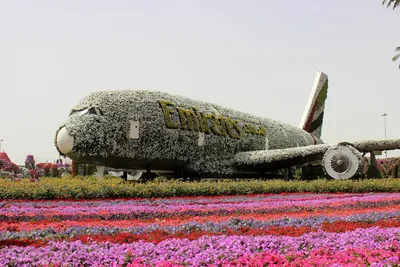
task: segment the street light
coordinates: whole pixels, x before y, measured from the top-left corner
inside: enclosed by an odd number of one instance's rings
[[[388,114],[384,113],[380,116],[383,116],[384,120],[384,132],[385,140],[387,136],[386,125],[386,119],[387,115]],[[386,159],[387,157],[387,151],[385,151]]]

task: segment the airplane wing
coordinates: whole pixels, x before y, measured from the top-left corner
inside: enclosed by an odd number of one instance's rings
[[[238,168],[245,171],[249,171],[266,172],[272,170],[287,168],[292,166],[301,165],[310,162],[322,160],[325,169],[330,176],[336,179],[347,179],[353,176],[360,167],[361,153],[366,153],[374,151],[378,151],[400,149],[400,139],[385,139],[383,140],[366,140],[350,142],[341,142],[337,144],[323,144],[281,149],[241,152],[237,153],[233,159],[233,164]]]
[[[400,149],[400,139],[385,139],[383,140],[365,140],[352,142],[348,143],[355,147],[355,148],[361,152],[381,151],[388,150]],[[348,144],[346,143],[341,143],[344,144]]]
[[[285,168],[310,162],[322,159],[325,152],[330,148],[334,146],[330,144],[320,144],[318,145],[314,145],[282,149],[266,150],[253,151],[245,152],[240,152],[236,154],[233,160],[234,164],[241,169],[255,171],[266,171],[276,169]]]

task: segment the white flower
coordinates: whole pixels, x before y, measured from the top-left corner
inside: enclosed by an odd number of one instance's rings
[[[70,116],[64,124],[69,134],[74,137],[74,145],[72,153],[78,157],[99,156],[106,158],[111,156],[122,159],[143,160],[171,160],[185,164],[191,171],[206,176],[211,176],[219,174],[228,176],[235,173],[233,162],[235,155],[241,152],[265,150],[267,145],[269,149],[275,149],[309,145],[314,144],[313,138],[307,133],[297,127],[278,122],[267,118],[263,118],[216,105],[159,92],[138,90],[126,90],[124,91],[104,91],[91,93],[79,102],[72,110]],[[203,145],[199,146],[199,134],[198,130],[177,129],[167,128],[165,115],[160,105],[159,100],[170,101],[173,105],[171,119],[174,125],[182,126],[177,108],[188,110],[194,109],[203,114],[213,114],[238,121],[237,123],[243,131],[241,138],[233,138],[228,135],[224,136],[211,133],[205,134]],[[139,121],[139,139],[129,139],[130,120]],[[255,129],[258,133],[244,133],[246,123]],[[266,129],[263,135],[260,127]],[[79,112],[83,110],[89,110],[83,114]],[[208,126],[212,127],[211,121]],[[105,164],[108,159],[104,159]]]

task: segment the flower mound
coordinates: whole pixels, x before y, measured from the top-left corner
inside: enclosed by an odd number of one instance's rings
[[[0,266],[210,266],[398,266],[400,259],[400,193],[369,193],[365,194],[279,194],[236,196],[160,198],[154,199],[131,199],[76,201],[0,201]]]

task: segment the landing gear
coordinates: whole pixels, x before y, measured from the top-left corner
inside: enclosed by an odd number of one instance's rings
[[[302,166],[301,169],[301,180],[314,180],[325,176],[322,166],[320,164],[316,165],[308,164],[309,165]]]
[[[153,180],[158,176],[156,173],[149,171],[151,172],[145,172],[142,170],[135,170],[137,171],[129,172],[124,172],[122,176],[120,177],[122,178],[126,181],[130,181],[145,182]]]
[[[99,178],[103,178],[104,176],[104,174],[105,166],[96,166],[97,172],[96,171],[96,176]]]
[[[292,166],[291,167],[280,169],[279,171],[283,179],[287,181],[289,180],[293,180],[294,178],[294,176],[296,172],[296,167]]]
[[[139,180],[140,181],[141,181],[145,182],[154,180],[158,175],[156,173],[149,171],[148,171],[144,173],[143,172]]]
[[[176,179],[183,177],[181,169],[177,167],[173,170],[165,169],[151,169],[148,165],[147,169],[139,169],[128,171],[124,171],[122,175],[120,177],[126,181],[130,181],[145,182],[151,181],[160,176],[166,178],[167,180]]]

